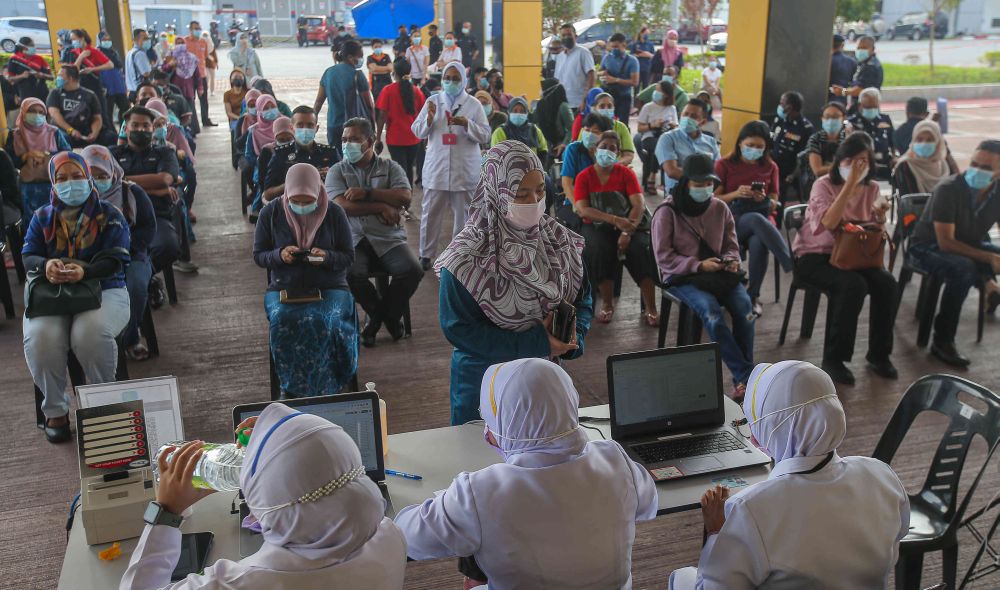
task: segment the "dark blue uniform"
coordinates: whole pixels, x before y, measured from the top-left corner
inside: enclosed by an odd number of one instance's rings
[[[882,180],[888,180],[891,175],[891,162],[896,152],[894,141],[894,130],[892,122],[889,116],[881,113],[878,118],[870,120],[857,114],[850,117],[849,121],[855,130],[865,131],[872,138],[874,145],[874,151],[877,167],[877,177]]]
[[[786,188],[790,184],[789,177],[794,173],[797,162],[798,154],[806,149],[809,139],[815,131],[813,124],[807,119],[801,115],[793,119],[789,118],[783,119],[776,117],[772,125],[773,150],[771,156],[779,168],[780,180],[781,199],[784,200]]]
[[[842,51],[838,51],[832,54],[830,70],[830,86],[840,86],[846,88],[850,87],[857,69],[858,65],[855,59],[846,55]],[[846,97],[836,96],[830,93],[827,99],[837,101],[842,103],[846,103]]]

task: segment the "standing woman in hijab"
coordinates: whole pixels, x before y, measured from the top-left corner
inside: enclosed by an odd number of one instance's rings
[[[479,411],[485,422],[484,439],[502,455],[504,462],[472,473],[460,473],[448,488],[421,504],[402,509],[394,519],[406,538],[408,557],[419,560],[472,555],[460,561],[460,571],[495,590],[515,588],[580,589],[631,588],[631,554],[636,522],[654,519],[658,508],[655,483],[645,469],[631,460],[619,444],[610,440],[590,441],[578,423],[579,396],[568,374],[558,365],[545,360],[528,358],[489,366],[479,383]]]
[[[19,170],[19,183],[22,201],[23,223],[28,223],[34,211],[50,202],[51,198],[51,184],[47,168],[47,160],[58,152],[70,151],[71,147],[63,131],[47,122],[47,109],[45,103],[37,98],[29,97],[22,100],[15,123],[15,128],[8,136],[7,144],[5,148],[15,168]]]
[[[482,164],[480,144],[489,143],[490,131],[486,116],[479,102],[464,90],[467,84],[464,66],[459,62],[451,62],[444,69],[442,76],[443,92],[429,97],[410,127],[415,136],[428,142],[421,175],[423,190],[419,250],[422,268],[429,270],[436,255],[445,208],[450,204],[453,214],[452,237],[456,236],[465,225],[472,193],[480,176]]]
[[[681,72],[684,65],[684,54],[678,45],[679,40],[679,36],[676,30],[670,30],[667,31],[664,37],[663,44],[660,52],[654,53],[650,68],[650,79],[654,81],[662,78],[664,72],[668,67],[673,66],[677,72]]]
[[[188,51],[185,43],[182,37],[178,37],[172,55],[174,59],[174,68],[171,83],[177,86],[186,100],[193,105],[196,100],[196,90],[200,84],[200,77],[198,69],[198,60],[196,56]]]
[[[88,383],[114,382],[118,356],[115,339],[129,321],[129,304],[124,269],[129,260],[130,237],[127,224],[121,213],[112,204],[101,201],[84,158],[72,152],[60,152],[49,161],[49,175],[53,186],[50,204],[36,211],[29,225],[22,254],[26,270],[43,272],[41,279],[53,284],[77,283],[86,279],[100,279],[101,296],[100,307],[72,315],[35,315],[29,305],[23,321],[24,353],[33,379],[44,395],[41,408],[46,417],[44,432],[50,442],[64,442],[70,440],[69,400],[65,392],[67,377],[66,366],[68,353],[71,348],[82,367]]]
[[[882,461],[860,456],[840,457],[836,450],[846,435],[846,418],[832,381],[822,370],[807,362],[793,360],[757,365],[750,377],[751,386],[743,405],[753,442],[776,461],[767,480],[729,495],[729,489],[721,486],[706,491],[701,502],[707,536],[697,568],[685,568],[672,573],[669,586],[675,590],[700,589],[748,590],[754,588],[887,588],[898,556],[899,541],[908,533],[910,508],[907,493],[894,471]],[[788,523],[798,523],[795,532],[789,531]]]
[[[454,345],[451,366],[451,424],[458,425],[479,418],[476,392],[488,365],[525,357],[574,359],[583,354],[584,341],[593,313],[590,283],[586,278],[582,257],[583,239],[544,213],[544,174],[540,161],[529,148],[518,142],[506,141],[487,152],[468,223],[441,256],[434,267],[440,275],[440,320],[445,337]],[[576,307],[576,333],[568,344],[552,336],[549,330],[556,307],[564,301]]]
[[[270,347],[283,396],[303,397],[338,393],[356,372],[358,352],[357,319],[354,300],[348,287],[347,272],[355,259],[350,227],[346,215],[340,206],[329,201],[318,171],[310,164],[300,163],[292,166],[286,175],[284,195],[262,208],[256,227],[253,255],[256,264],[270,271],[270,282],[264,300],[270,326]],[[321,299],[303,303],[281,300],[318,294]]]
[[[235,47],[229,53],[229,57],[233,67],[241,69],[247,77],[251,78],[263,75],[259,58],[255,51],[250,45],[246,33],[242,33],[237,34]]]
[[[898,161],[892,175],[892,186],[902,195],[917,193],[932,193],[939,182],[944,178],[958,172],[958,167],[951,156],[938,124],[930,119],[918,122],[913,130],[913,138],[908,149]]]
[[[171,574],[181,554],[182,531],[166,524],[146,525],[118,589],[122,590],[193,590],[201,588],[226,588],[232,590],[325,590],[329,588],[363,588],[367,590],[398,590],[402,587],[406,562],[404,539],[396,526],[384,516],[384,499],[375,484],[366,476],[359,449],[344,429],[320,417],[301,413],[277,402],[266,407],[260,415],[240,425],[253,427],[240,476],[241,489],[261,530],[264,544],[256,553],[237,562],[222,559],[181,581],[171,584]],[[203,454],[201,441],[188,442],[166,463],[167,452],[160,455],[160,484],[157,490],[157,503],[168,512],[178,516],[212,491],[196,489],[192,483],[193,468]]]
[[[154,50],[157,56],[156,65],[163,65],[170,56],[172,49],[168,36],[166,32],[160,32],[158,36],[158,43],[154,46]]]
[[[149,255],[149,248],[155,236],[156,230],[155,214],[151,200],[142,188],[133,183],[125,181],[123,169],[104,146],[92,145],[83,149],[82,155],[90,167],[95,187],[100,195],[100,199],[115,206],[123,215],[128,225],[130,237],[129,263],[125,269],[125,279],[130,301],[130,316],[128,325],[124,333],[124,342],[129,359],[139,361],[147,359],[149,355],[148,349],[140,340],[139,327],[146,309],[149,283],[152,275],[152,265]]]

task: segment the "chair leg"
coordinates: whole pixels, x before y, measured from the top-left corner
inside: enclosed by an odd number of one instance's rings
[[[937,308],[937,304],[941,287],[941,281],[928,274],[921,279],[921,292],[918,298],[918,328],[917,345],[921,347],[925,347],[929,341],[935,313]]]
[[[900,272],[897,289],[896,309],[898,313],[905,288],[912,278],[912,271],[908,270],[904,265]]]
[[[669,318],[672,302],[670,298],[666,295],[665,291],[661,290],[660,311],[660,322],[658,330],[657,348],[664,348],[665,346]]]
[[[3,264],[3,256],[0,251],[0,296],[7,320],[11,320],[15,318],[15,312],[12,288],[10,283],[7,270]]]
[[[129,374],[128,370],[127,357],[125,353],[125,348],[123,339],[119,336],[116,340],[117,353],[118,359],[115,378],[116,381],[125,381],[129,379]]]
[[[403,313],[404,337],[408,337],[412,336],[411,314],[409,301],[406,302]]]
[[[982,284],[979,289],[979,302],[977,314],[977,343],[981,342],[983,337],[985,316],[987,304],[987,290],[985,284]]]
[[[779,346],[783,345],[785,341],[787,333],[787,330],[797,290],[794,283],[790,285],[782,324],[779,336]]]
[[[774,279],[775,285],[775,303],[780,302],[781,282],[781,276],[782,270],[780,266],[776,254],[773,258]]]
[[[19,283],[24,284],[26,281],[26,271],[23,262],[21,251],[23,247],[24,243],[23,237],[19,228],[19,224],[13,224],[6,227],[7,237],[7,242],[11,249],[12,256],[15,266],[16,273]]]
[[[86,384],[85,374],[74,353],[70,350],[67,361],[67,367],[69,374],[71,385],[75,387],[77,386]]]
[[[158,339],[155,328],[152,311],[151,307],[147,303],[140,329],[141,333],[145,337],[150,357],[159,355]]]
[[[36,420],[36,424],[39,429],[44,428],[46,420],[46,418],[41,409],[44,398],[44,395],[38,386],[34,385]]]
[[[917,552],[910,553],[901,553],[897,561],[895,568],[895,586],[896,590],[919,590],[922,572],[923,557],[923,553]]]
[[[819,292],[812,289],[807,289],[804,294],[804,305],[802,317],[802,324],[800,328],[800,338],[804,339],[808,339],[812,336],[821,295]]]
[[[619,263],[616,270],[614,280],[613,297],[616,299],[620,297],[621,293],[623,277],[623,273],[624,265]]]
[[[270,379],[270,395],[271,401],[279,400],[281,395],[280,385],[276,371],[276,369],[272,354],[271,354],[270,345],[268,352]]]
[[[679,310],[677,342],[677,346],[685,346],[697,343],[700,338],[701,326],[700,321],[692,309],[688,305],[681,304]]]
[[[162,273],[168,298],[169,303],[173,305],[177,304],[178,300],[173,267],[168,265],[162,269]]]
[[[942,581],[947,584],[947,588],[956,588],[958,560],[958,543],[948,546],[942,549]]]

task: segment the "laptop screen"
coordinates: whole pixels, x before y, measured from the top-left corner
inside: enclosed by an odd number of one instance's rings
[[[371,473],[379,470],[380,464],[378,455],[379,451],[376,439],[374,401],[370,398],[339,401],[330,401],[305,405],[289,404],[299,411],[321,417],[342,427],[359,448],[363,464],[367,472]],[[258,415],[263,411],[263,407],[255,407],[237,412],[237,424],[247,418]]]
[[[711,344],[613,356],[608,359],[609,382],[613,422],[612,427],[638,434],[650,430],[684,427],[710,426],[722,420],[721,370],[717,345]]]

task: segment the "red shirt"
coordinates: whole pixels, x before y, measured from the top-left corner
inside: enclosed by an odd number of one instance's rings
[[[752,182],[763,182],[765,186],[764,194],[769,195],[779,193],[779,182],[780,176],[778,166],[771,160],[761,164],[757,163],[749,164],[742,161],[733,164],[727,157],[716,161],[715,166],[715,171],[721,182],[720,193],[729,193],[735,191],[742,185],[750,186]]]
[[[620,164],[615,164],[612,169],[607,182],[602,184],[595,166],[590,166],[579,173],[575,180],[574,191],[574,201],[580,201],[588,198],[592,193],[609,192],[615,192],[623,194],[627,198],[634,194],[641,194],[642,190],[635,174],[630,168]]]
[[[421,91],[414,85],[413,90],[414,115],[406,111],[400,91],[400,84],[396,82],[385,87],[380,93],[376,105],[378,109],[386,113],[386,144],[396,146],[412,146],[420,143],[420,139],[412,133],[411,126],[417,114],[419,114],[424,104],[425,99]]]
[[[84,58],[82,62],[82,66],[91,68],[100,66],[108,62],[109,60],[100,49],[92,46],[89,46],[84,48],[71,50],[73,55],[78,58],[84,50],[90,51],[88,57]]]

